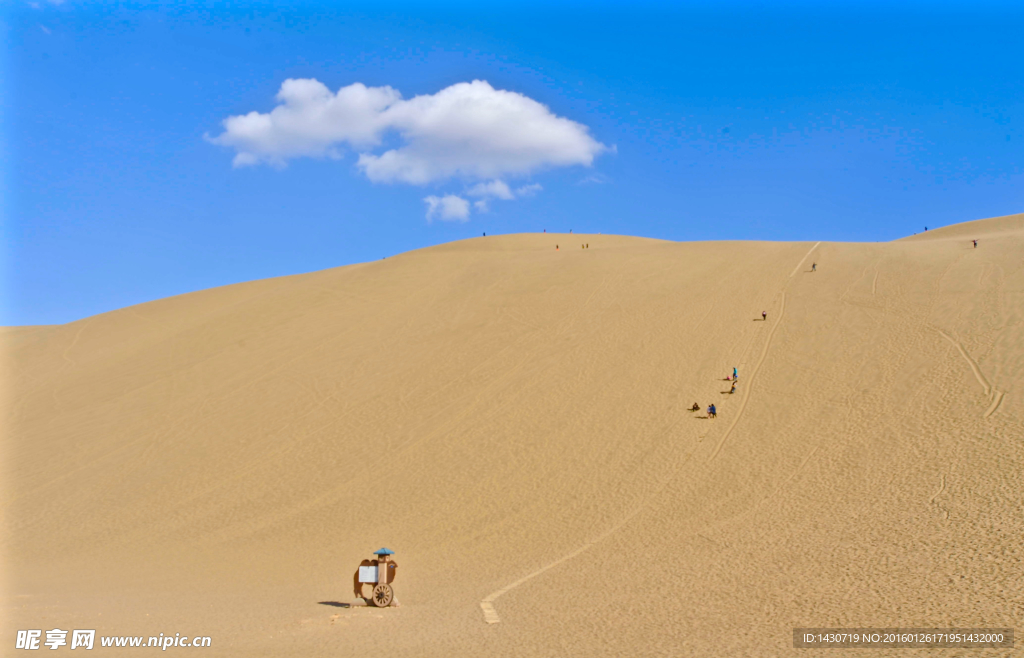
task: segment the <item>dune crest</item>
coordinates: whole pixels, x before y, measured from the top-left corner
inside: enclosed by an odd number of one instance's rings
[[[1024,345],[1018,314],[1024,305],[1024,214],[946,227],[889,243],[671,242],[609,235],[525,234],[471,239],[353,266],[208,290],[131,307],[61,326],[8,328],[0,333],[4,357],[3,489],[5,628],[96,628],[98,635],[201,634],[214,638],[208,656],[401,655],[792,655],[793,626],[1024,626],[1024,595],[1020,592],[1024,407],[1017,373]],[[396,551],[398,609],[350,607],[354,567],[380,545]],[[725,376],[739,370],[735,394]]]

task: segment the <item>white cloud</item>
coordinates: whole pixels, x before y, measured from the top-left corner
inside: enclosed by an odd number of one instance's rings
[[[534,196],[544,188],[538,183],[530,184],[518,187],[513,191],[504,181],[498,180],[494,180],[486,183],[479,183],[468,189],[465,193],[469,196],[488,198],[496,198],[504,200],[512,200],[517,198]]]
[[[298,157],[340,157],[340,149],[347,146],[359,152],[357,165],[373,182],[401,182],[420,185],[458,177],[475,181],[525,175],[547,168],[577,165],[590,166],[596,156],[610,149],[590,136],[587,126],[553,114],[546,106],[519,93],[495,89],[485,81],[455,84],[432,95],[422,95],[406,100],[392,87],[367,87],[358,82],[333,92],[315,79],[287,79],[276,97],[279,103],[270,113],[255,112],[226,118],[223,133],[209,141],[236,149],[235,167],[265,163],[282,167],[287,160]],[[378,154],[373,152],[387,133],[397,133],[401,145]]]
[[[585,177],[577,183],[581,185],[594,184],[605,184],[611,181],[607,176],[599,173],[595,173],[597,174],[592,174]]]
[[[433,195],[425,197],[424,200],[428,205],[426,216],[428,221],[432,220],[436,217],[444,221],[460,221],[464,222],[468,220],[470,212],[470,206],[469,201],[458,196],[449,194],[442,197],[438,197]]]
[[[40,24],[39,26],[43,33],[47,35],[51,35],[52,31],[48,28],[45,26]]]
[[[477,184],[466,191],[466,195],[485,198],[492,197],[510,201],[514,196],[510,188],[504,181],[498,180],[494,180],[486,183],[482,182]]]
[[[478,183],[465,191],[467,196],[480,198],[472,204],[478,211],[485,212],[489,211],[489,201],[493,199],[512,200],[517,198],[534,196],[538,192],[543,189],[541,185],[536,183],[520,186],[514,191],[502,180],[496,179],[491,181]]]
[[[279,103],[270,113],[262,114],[254,111],[244,115],[231,116],[223,121],[225,132],[209,141],[238,150],[233,163],[236,167],[266,163],[282,167],[288,159],[299,157],[339,157],[338,145],[347,144],[358,148],[377,145],[385,127],[380,114],[400,98],[400,93],[389,87],[369,88],[359,82],[342,88],[335,94],[319,81],[308,79],[287,79],[282,85],[276,97]]]

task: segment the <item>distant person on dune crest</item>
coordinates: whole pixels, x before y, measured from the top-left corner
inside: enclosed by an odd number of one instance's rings
[[[765,321],[766,321],[766,311],[763,311],[762,314],[762,320]]]
[[[816,263],[812,263],[812,272],[816,271]]]
[[[973,245],[975,249],[977,246],[977,239],[973,240]]]

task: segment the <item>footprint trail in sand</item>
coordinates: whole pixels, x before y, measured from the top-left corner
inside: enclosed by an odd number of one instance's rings
[[[490,594],[481,601],[480,606],[483,612],[485,622],[489,624],[500,623],[500,618],[493,604],[502,595],[544,573],[552,568],[577,556],[616,532],[645,507],[640,506],[614,526],[581,547],[551,563]],[[774,314],[775,320],[763,347],[758,360],[746,381],[740,405],[729,427],[725,432],[707,461],[712,461],[718,454],[740,419],[746,407],[754,380],[768,353],[772,340],[783,318],[785,310],[785,291],[781,295],[779,310]],[[814,250],[820,245],[820,240],[812,246],[797,265],[791,274],[790,278],[797,273],[802,265]]]

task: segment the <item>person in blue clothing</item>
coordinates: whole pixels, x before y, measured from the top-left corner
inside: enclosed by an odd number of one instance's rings
[[[732,376],[733,380],[737,379],[738,375],[736,367],[734,367]]]
[[[708,408],[707,414],[708,413],[708,418],[716,418],[716,408],[714,404],[711,404]]]

